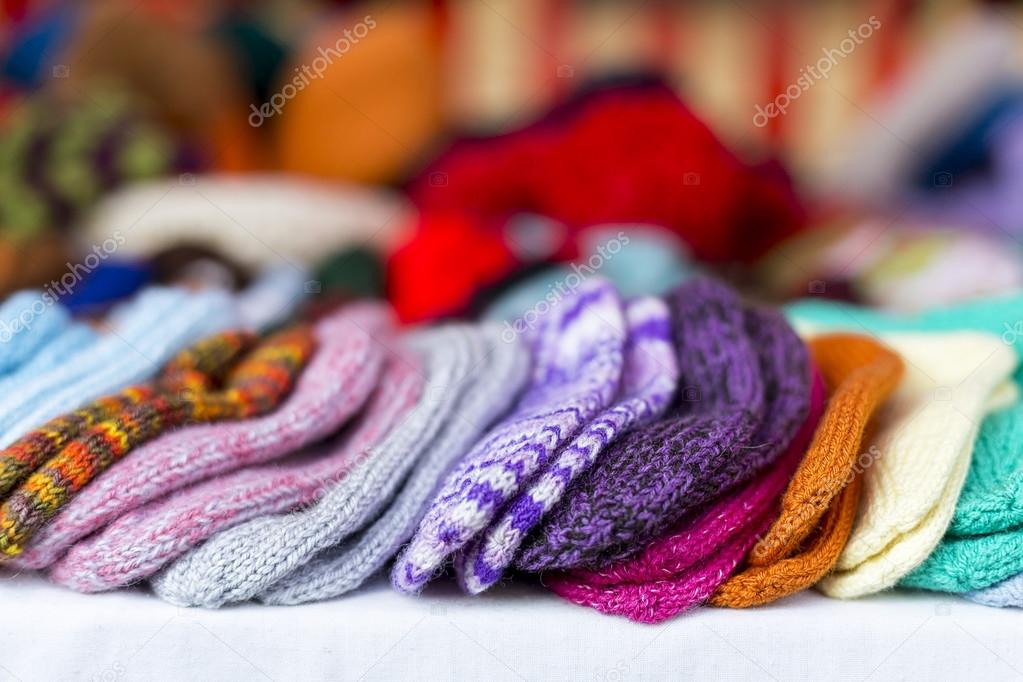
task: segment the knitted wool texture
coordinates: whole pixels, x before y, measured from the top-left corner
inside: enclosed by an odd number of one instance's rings
[[[423,456],[395,501],[382,518],[356,537],[324,552],[277,583],[258,597],[264,602],[274,604],[293,604],[334,597],[354,589],[383,566],[411,536],[425,513],[431,495],[453,462],[465,452],[479,435],[480,429],[474,426],[492,421],[511,404],[514,395],[528,378],[530,358],[524,346],[517,343],[508,344],[492,333],[489,337],[492,360],[482,383],[472,390],[484,394],[490,384],[504,391],[505,400],[485,404],[486,413],[470,414],[470,421],[455,420],[437,437]],[[470,394],[465,401],[466,414],[471,409]]]
[[[561,445],[568,442],[592,419],[608,407],[620,384],[626,335],[624,313],[617,291],[605,279],[587,279],[575,294],[553,305],[540,319],[531,339],[535,362],[528,387],[513,413],[486,435],[457,465],[435,498],[410,543],[399,558],[392,577],[397,589],[414,593],[443,568],[446,560],[484,530],[501,508],[521,491],[538,470],[542,470]]]
[[[224,391],[212,390],[233,359],[251,342],[248,333],[226,332],[201,342],[170,361],[156,385],[130,387],[117,396],[99,401],[76,413],[57,420],[26,436],[2,453],[3,471],[13,469],[23,475],[25,462],[45,461],[0,505],[0,553],[15,557],[23,551],[24,543],[87,483],[134,447],[186,422],[248,417],[269,411],[289,390],[313,348],[313,339],[308,329],[299,327],[271,336],[227,374]]]
[[[765,443],[781,455],[770,468],[743,488],[725,496],[707,509],[684,520],[668,534],[646,546],[639,554],[598,571],[579,570],[546,578],[546,583],[557,594],[576,603],[643,622],[659,622],[704,602],[733,571],[767,525],[774,512],[775,503],[802,457],[822,411],[825,391],[819,373],[815,372],[813,382],[804,384],[802,396],[770,392],[768,398],[770,405],[751,443]],[[770,358],[763,358],[765,375],[774,371]],[[797,421],[804,415],[802,426]]]
[[[296,462],[246,469],[204,482],[122,516],[99,533],[75,545],[50,573],[53,580],[79,591],[92,592],[115,588],[142,580],[218,531],[240,524],[249,519],[311,505],[327,489],[348,474],[391,428],[398,424],[419,397],[423,382],[417,360],[406,351],[399,350],[393,355],[381,377],[376,392],[351,432],[340,443],[303,456]]]
[[[110,330],[98,341],[68,357],[56,367],[27,379],[17,391],[0,396],[0,447],[6,447],[34,428],[61,414],[128,386],[151,378],[171,356],[189,344],[233,325],[237,318],[230,295],[222,292],[203,292],[192,294],[172,289],[147,289],[131,302],[113,312],[109,320]]]
[[[53,304],[52,298],[42,292],[34,291],[17,292],[6,298],[0,306],[0,343],[4,343],[4,352],[0,357],[0,376],[10,373],[32,358],[33,354],[62,331],[69,325],[69,314],[62,306]]]
[[[780,452],[750,440],[763,420],[768,390],[802,401],[805,410],[796,420],[797,425],[805,417],[809,360],[807,350],[781,317],[770,310],[748,315],[732,290],[709,278],[694,278],[674,291],[670,298],[678,362],[682,375],[676,403],[664,419],[616,440],[595,465],[568,488],[562,501],[528,539],[515,565],[527,571],[560,568],[599,568],[631,554],[678,523],[683,517],[718,497],[724,491],[749,481]],[[765,377],[757,353],[770,360],[771,374]]]
[[[448,326],[415,334],[407,342],[421,358],[427,381],[419,401],[410,412],[365,459],[321,498],[320,502],[302,513],[262,517],[221,532],[178,560],[154,579],[154,588],[161,597],[175,604],[212,606],[249,599],[266,590],[295,569],[311,561],[319,552],[338,544],[363,527],[389,504],[402,481],[438,435],[450,429],[470,431],[470,439],[477,437],[487,424],[477,422],[481,409],[486,416],[489,405],[502,404],[513,398],[478,370],[487,363],[490,334],[480,327]]]
[[[42,569],[56,561],[72,544],[143,505],[198,481],[276,458],[331,435],[361,408],[375,387],[384,359],[383,346],[375,341],[392,333],[393,319],[388,311],[378,305],[353,305],[318,322],[314,330],[318,347],[291,394],[278,409],[265,417],[236,422],[196,425],[171,432],[133,450],[87,487],[41,530],[15,564],[27,568]]]
[[[870,420],[901,379],[903,370],[900,358],[867,337],[848,334],[825,335],[810,342],[811,352],[831,392],[827,407],[814,435],[810,447],[782,497],[779,516],[754,547],[747,559],[748,566],[719,587],[710,600],[711,605],[740,608],[768,603],[810,587],[832,569],[845,545],[857,512],[862,483],[857,461]]]
[[[629,333],[625,353],[622,385],[614,405],[593,419],[574,439],[559,450],[544,470],[539,471],[528,487],[510,501],[505,509],[471,546],[457,563],[462,586],[470,593],[479,593],[497,581],[512,562],[524,538],[562,497],[567,486],[593,463],[616,437],[661,415],[670,401],[676,387],[679,372],[671,340],[670,313],[665,303],[659,299],[641,298],[630,303],[625,310]]]
[[[1023,403],[1017,401],[1011,408],[989,416],[983,423],[975,445],[973,460],[945,539],[918,569],[906,576],[902,584],[931,589],[958,592],[985,587],[1016,573],[1018,540],[1011,530],[1023,524],[1023,456],[1019,456],[1019,424],[1023,424]],[[790,307],[790,314],[819,326],[853,326],[878,331],[908,329],[930,330],[975,329],[1000,334],[1002,341],[1015,347],[1018,354],[1023,354],[1023,336],[1010,320],[1017,320],[1023,297],[1017,296],[984,299],[952,307],[933,309],[915,316],[897,317],[851,306],[805,301]],[[1010,580],[992,588],[990,599],[981,590],[967,593],[966,597],[987,603],[1005,605],[1011,601]]]
[[[818,586],[829,596],[847,598],[865,595],[888,588],[922,562],[937,546],[951,519],[955,503],[966,476],[980,421],[991,408],[1015,397],[1005,381],[1016,366],[1016,356],[995,336],[961,331],[942,335],[882,334],[882,341],[900,354],[906,361],[907,375],[893,395],[870,452],[875,456],[864,474],[864,500],[851,535],[837,563],[835,572],[821,581]]]

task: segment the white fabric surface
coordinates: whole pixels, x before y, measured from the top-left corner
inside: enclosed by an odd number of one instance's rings
[[[295,607],[243,606],[215,611],[174,608],[141,590],[83,596],[52,585],[37,577],[0,574],[0,602],[4,624],[0,680],[292,680],[583,680],[587,681],[709,679],[802,680],[978,679],[990,682],[1023,677],[1023,647],[1018,646],[1023,613],[980,606],[949,596],[915,593],[892,593],[852,602],[830,600],[810,592],[772,606],[746,611],[701,609],[659,626],[640,625],[572,605],[532,585],[499,586],[480,598],[463,597],[449,584],[429,588],[419,599],[393,593],[382,580],[337,601]]]

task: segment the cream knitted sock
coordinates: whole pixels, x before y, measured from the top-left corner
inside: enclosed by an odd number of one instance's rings
[[[1008,379],[1018,363],[1014,351],[993,335],[971,332],[938,334],[894,333],[881,335],[880,340],[902,356],[906,363],[907,374],[879,419],[880,428],[868,451],[872,458],[864,473],[864,498],[851,537],[836,566],[835,573],[821,581],[818,586],[826,595],[842,598],[858,597],[888,588],[925,559],[941,539],[949,523],[970,463],[973,444],[984,414],[1016,398],[1016,386]]]

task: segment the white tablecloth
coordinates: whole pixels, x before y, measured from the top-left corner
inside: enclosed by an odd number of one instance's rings
[[[966,679],[988,682],[1023,678],[1023,612],[982,607],[949,596],[898,592],[853,602],[838,602],[810,592],[768,607],[745,611],[701,609],[659,626],[637,624],[572,605],[533,585],[506,585],[480,598],[463,597],[450,585],[434,586],[418,599],[397,595],[381,580],[348,597],[330,602],[296,607],[269,607],[252,604],[215,611],[174,608],[142,590],[83,596],[49,584],[37,577],[0,575],[0,611],[4,625],[0,680],[86,679],[103,681],[169,679],[208,680],[419,680],[582,680],[587,681],[709,679],[821,680]]]

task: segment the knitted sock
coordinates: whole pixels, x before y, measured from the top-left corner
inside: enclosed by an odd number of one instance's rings
[[[412,335],[408,343],[421,356],[427,382],[419,401],[399,426],[391,430],[377,447],[305,513],[268,516],[253,520],[219,533],[171,565],[155,582],[161,596],[174,603],[211,606],[250,599],[315,557],[317,553],[339,543],[362,527],[388,504],[403,479],[435,437],[450,424],[463,420],[462,397],[475,383],[476,371],[486,358],[487,339],[476,327],[448,326]],[[473,394],[479,403],[505,399],[492,389],[491,395]]]
[[[660,299],[642,298],[630,303],[626,309],[628,333],[621,390],[614,405],[596,417],[568,444],[557,452],[552,462],[538,474],[525,490],[512,499],[505,509],[471,546],[458,563],[462,586],[470,593],[479,593],[497,581],[512,562],[524,538],[562,497],[567,486],[599,457],[604,448],[621,434],[657,418],[667,407],[675,390],[678,378],[678,368],[671,340],[670,312]]]
[[[862,483],[855,466],[869,421],[895,387],[902,375],[902,363],[898,357],[866,337],[835,334],[814,339],[810,344],[813,356],[831,390],[828,406],[813,437],[813,441],[782,497],[780,515],[758,542],[747,559],[749,566],[719,587],[709,602],[714,605],[740,608],[767,603],[809,587],[831,570],[845,545],[857,511]]]
[[[330,435],[355,414],[373,391],[385,356],[376,339],[390,335],[393,321],[386,309],[373,305],[352,305],[316,324],[317,350],[289,396],[278,410],[262,418],[219,424],[197,425],[169,433],[132,451],[83,490],[37,535],[24,553],[13,563],[26,568],[43,568],[53,563],[73,544],[107,524],[152,501],[198,481],[277,458]]]
[[[345,477],[394,425],[398,424],[419,397],[423,385],[418,361],[405,350],[393,354],[373,396],[352,432],[339,443],[318,452],[306,453],[296,462],[246,469],[209,480],[123,515],[100,532],[76,544],[52,569],[50,575],[53,581],[83,592],[102,591],[134,583],[150,576],[168,563],[221,530],[235,526],[249,519],[303,507],[313,503],[331,481],[335,482]]]
[[[20,389],[30,380],[54,369],[77,354],[90,348],[101,336],[86,324],[72,323],[38,348],[33,356],[24,361],[14,370],[0,378],[0,396]]]
[[[539,321],[539,326],[532,339],[535,362],[529,386],[512,414],[487,434],[457,465],[435,497],[415,535],[398,560],[392,576],[396,589],[416,593],[431,577],[438,574],[450,556],[480,533],[508,500],[513,498],[539,469],[592,418],[607,408],[617,391],[621,377],[625,339],[624,311],[616,291],[605,280],[591,279],[584,282],[577,293],[553,306]]]
[[[0,377],[16,369],[31,358],[41,347],[69,325],[69,315],[63,307],[55,303],[52,296],[38,291],[21,291],[11,295],[0,304],[0,341],[4,346],[4,352],[0,356]]]
[[[151,386],[129,387],[113,402],[119,406],[117,415],[104,414],[106,400],[61,424],[68,431],[55,431],[49,440],[30,435],[7,450],[20,449],[15,460],[31,460],[35,448],[52,456],[7,497],[0,509],[0,552],[11,557],[21,553],[25,542],[59,510],[72,496],[127,451],[167,430],[190,422],[249,417],[271,410],[289,390],[313,348],[312,334],[305,327],[299,327],[271,336],[227,374],[224,391],[211,391],[213,384],[247,341],[248,334],[224,333],[199,343],[193,350],[183,352],[168,364],[152,396],[136,402],[135,395],[149,393]]]
[[[151,378],[169,358],[188,344],[233,325],[236,317],[231,297],[221,292],[203,292],[192,294],[170,289],[152,289],[144,292],[125,308],[112,314],[112,328],[101,340],[53,369],[28,381],[17,393],[0,396],[0,447],[6,447],[32,429],[54,417],[129,385]]]
[[[356,588],[382,567],[412,535],[425,513],[430,497],[454,461],[470,448],[480,434],[479,425],[490,423],[508,408],[518,390],[526,382],[530,362],[529,355],[524,346],[518,343],[508,344],[491,333],[490,340],[492,362],[480,376],[480,382],[466,398],[463,414],[469,416],[469,420],[454,420],[434,441],[392,505],[380,519],[358,536],[322,553],[307,564],[298,568],[259,596],[262,601],[273,604],[293,604],[335,597]],[[480,401],[476,407],[474,392],[484,396],[498,394],[505,398],[496,402]]]
[[[777,392],[802,402],[805,411],[794,421],[798,425],[805,416],[809,360],[805,348],[779,314],[759,312],[753,325],[733,292],[713,279],[695,278],[676,290],[671,298],[682,388],[676,405],[663,420],[617,439],[604,456],[568,489],[562,501],[528,539],[516,565],[524,570],[600,567],[627,556],[727,490],[748,481],[779,452],[768,448],[749,446],[765,415],[768,382],[778,382]],[[751,330],[767,345],[759,351],[776,368],[771,378],[763,376]]]
[[[906,359],[907,376],[894,394],[871,452],[881,453],[867,468],[864,478],[864,501],[851,536],[836,565],[836,571],[818,584],[827,595],[844,598],[860,596],[890,587],[919,564],[932,552],[946,530],[969,466],[972,447],[983,416],[999,398],[999,390],[1016,366],[1016,357],[998,338],[984,334],[963,332],[940,335],[886,334],[881,339]]]
[[[825,390],[819,373],[815,371],[812,382],[804,383],[801,397],[787,393],[774,378],[779,368],[769,352],[762,359],[762,370],[769,383],[769,407],[750,443],[754,447],[764,444],[780,455],[771,467],[743,488],[725,496],[703,511],[679,523],[672,531],[648,545],[637,555],[597,571],[578,570],[546,578],[546,582],[558,595],[606,613],[621,615],[644,622],[658,622],[701,603],[730,575],[770,522],[775,503],[802,457],[823,409]],[[770,348],[770,342],[760,347]]]

